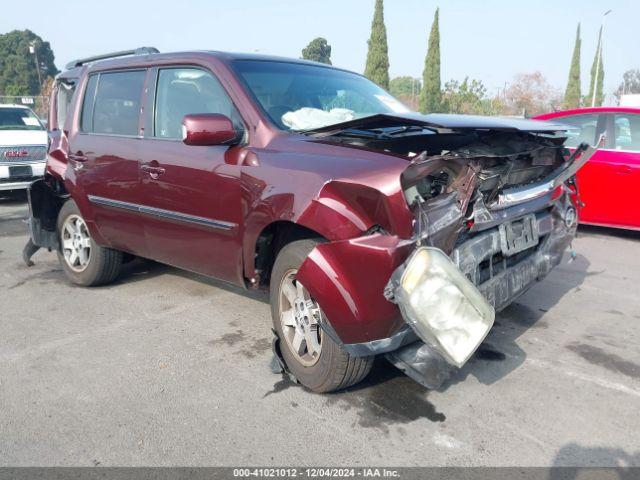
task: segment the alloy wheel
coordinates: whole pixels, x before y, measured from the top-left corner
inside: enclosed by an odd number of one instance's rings
[[[61,238],[63,256],[69,268],[77,272],[85,271],[89,263],[91,255],[91,240],[87,226],[83,219],[77,215],[70,215],[65,221],[62,227]]]
[[[297,270],[289,270],[283,277],[280,284],[279,311],[283,335],[289,349],[300,363],[307,367],[315,365],[320,357],[323,333],[320,327],[321,311],[317,303],[311,298],[309,293],[300,282],[296,280]]]

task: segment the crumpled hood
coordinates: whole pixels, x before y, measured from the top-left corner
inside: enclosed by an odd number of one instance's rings
[[[7,146],[36,146],[34,145],[43,146],[47,146],[48,141],[47,138],[47,132],[44,130],[0,130],[0,147]]]
[[[408,113],[406,114],[379,114],[305,131],[306,134],[327,133],[347,129],[375,129],[399,126],[419,126],[436,130],[477,130],[514,131],[538,133],[551,133],[565,131],[571,127],[562,125],[535,120],[512,118],[449,114],[431,114],[425,115],[417,113]]]

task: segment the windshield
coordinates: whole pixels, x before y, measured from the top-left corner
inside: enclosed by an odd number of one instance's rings
[[[30,109],[24,108],[4,108],[0,107],[0,130],[45,130],[38,118]]]
[[[359,75],[341,70],[319,66],[295,63],[253,60],[238,60],[233,63],[236,70],[273,123],[281,129],[298,131],[317,128],[382,113],[408,113],[409,109],[374,83]]]

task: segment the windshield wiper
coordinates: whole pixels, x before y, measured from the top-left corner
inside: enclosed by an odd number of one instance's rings
[[[412,125],[406,125],[398,127],[388,128],[384,130],[384,135],[390,137],[406,133],[427,131],[432,132],[432,130],[422,126]]]
[[[324,138],[332,136],[346,136],[356,138],[378,139],[391,138],[404,134],[415,132],[430,131],[430,130],[420,126],[410,125],[396,127],[386,128],[361,129],[359,128],[337,128],[334,130],[319,133],[315,131],[304,131],[298,132],[309,135],[312,135],[316,138]]]
[[[374,138],[379,138],[383,135],[379,131],[373,130],[366,130],[355,128],[341,128],[336,130],[319,133],[312,130],[310,131],[301,131],[297,132],[307,135],[311,135],[316,138],[324,138],[334,136],[347,136],[357,138],[365,138],[369,139]]]

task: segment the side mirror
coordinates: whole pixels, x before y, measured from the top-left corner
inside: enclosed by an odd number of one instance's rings
[[[230,144],[239,138],[239,132],[235,130],[232,122],[227,116],[220,114],[206,113],[208,114],[188,114],[183,117],[183,142],[188,145],[201,146],[208,146]]]

